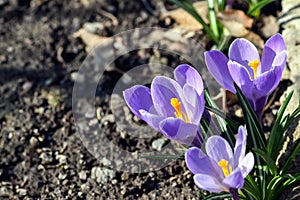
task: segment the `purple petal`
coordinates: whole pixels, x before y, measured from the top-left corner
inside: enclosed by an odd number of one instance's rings
[[[202,152],[202,150],[196,147],[191,147],[193,148],[188,149],[185,154],[185,160],[186,164],[190,171],[194,174],[203,174],[212,176],[217,177],[218,175],[215,171],[214,167],[211,162],[208,156]]]
[[[211,50],[213,51],[205,52],[205,61],[208,69],[212,75],[216,80],[219,84],[227,90],[231,91],[231,92],[235,93],[235,89],[233,85],[233,81],[231,76],[228,70],[227,61],[228,63],[228,59],[222,52],[215,50]]]
[[[165,117],[154,114],[152,114],[144,110],[139,110],[139,111],[141,115],[141,119],[145,121],[146,123],[157,131],[160,132],[159,124],[161,121],[165,119]]]
[[[200,146],[202,142],[202,138],[199,137],[202,137],[198,134],[199,132],[199,127],[198,125],[186,123],[182,120],[177,118],[170,117],[160,122],[159,126],[161,131],[167,138],[180,142],[180,143],[195,146]]]
[[[228,176],[223,180],[223,184],[229,189],[230,188],[242,188],[244,184],[244,178],[242,172],[238,167],[236,170],[235,170]]]
[[[186,84],[187,84],[193,87],[197,92],[200,95],[203,91],[204,90],[203,83],[202,79],[200,75],[197,71],[197,70],[192,67],[191,66],[186,64],[181,64],[183,65],[179,65],[174,71],[174,75],[175,79],[181,86],[182,87]]]
[[[223,138],[219,136],[212,136],[210,137],[209,137],[206,143],[206,150],[207,154],[210,158],[212,160],[216,163],[217,163],[223,159],[229,162],[229,164],[232,164],[233,162],[233,153],[231,148],[228,142]],[[221,167],[218,167],[220,170],[221,172]],[[221,174],[223,173],[218,173]]]
[[[251,104],[252,107],[260,122],[261,118],[262,112],[267,102],[268,96],[264,96],[258,99],[253,100]]]
[[[205,105],[204,96],[204,92],[202,91],[203,92],[199,95],[193,87],[189,85],[185,85],[183,89],[183,94],[185,101],[187,104],[186,111],[191,123],[197,124],[199,123],[203,113]]]
[[[285,50],[275,56],[274,60],[272,64],[272,68],[278,67],[281,68],[282,72],[283,71],[286,64],[286,60],[287,54],[286,56],[286,52]]]
[[[253,84],[250,78],[250,74],[249,74],[247,69],[243,66],[238,63],[233,61],[229,61],[228,64],[229,71],[233,79],[242,91],[247,97],[252,96],[252,92]]]
[[[127,104],[130,109],[137,117],[142,118],[140,114],[139,110],[143,109],[149,112],[149,111],[155,114],[156,112],[153,105],[152,98],[150,93],[150,89],[144,86],[138,85],[137,85],[127,89],[123,92],[124,98]]]
[[[262,74],[255,79],[253,81],[254,87],[253,94],[255,99],[261,98],[261,97],[270,95],[278,85],[281,79],[283,70],[279,67],[275,67],[274,69],[266,72]]]
[[[159,114],[166,117],[175,117],[174,113],[175,111],[170,102],[171,98],[177,98],[182,104],[186,103],[181,100],[182,94],[182,89],[178,83],[174,80],[167,77],[161,76],[157,76],[153,81],[151,87],[151,92],[154,106],[158,113]],[[185,107],[183,104],[182,109],[185,113],[184,107]]]
[[[254,157],[252,153],[250,151],[242,160],[239,165],[240,170],[241,168],[242,175],[244,178],[250,173],[253,168],[254,164]]]
[[[196,185],[200,188],[204,190],[209,190],[207,191],[218,193],[224,191],[228,191],[228,189],[223,186],[215,177],[203,174],[197,174],[195,175],[194,176],[194,181]]]
[[[283,51],[287,50],[286,49],[285,43],[281,35],[280,34],[276,34],[266,41],[262,54],[261,69],[261,71],[262,73],[268,71],[271,67],[274,59],[276,55]]]
[[[240,126],[238,130],[238,135],[236,141],[234,152],[234,167],[235,169],[244,157],[245,155],[246,145],[246,141],[247,137],[245,128],[242,126]]]
[[[252,43],[245,39],[241,38],[233,41],[233,42],[229,48],[229,59],[238,63],[246,67],[248,67],[248,63],[254,60],[256,60],[260,61],[260,58],[258,52],[256,48]]]

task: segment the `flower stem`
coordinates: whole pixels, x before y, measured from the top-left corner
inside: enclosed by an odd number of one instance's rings
[[[238,189],[234,188],[230,188],[229,192],[231,193],[233,200],[239,200],[238,191]]]

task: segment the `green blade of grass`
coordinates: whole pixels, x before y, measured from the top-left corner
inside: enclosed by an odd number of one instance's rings
[[[270,171],[272,175],[276,176],[277,174],[277,168],[274,160],[265,152],[259,149],[253,148],[252,149],[253,153],[254,152],[260,156],[261,156],[268,166]]]
[[[239,87],[234,82],[234,86],[236,90],[236,93],[243,111],[245,117],[245,121],[248,132],[249,135],[250,133],[250,141],[254,146],[254,148],[256,148],[264,150],[266,149],[266,140],[264,134],[264,132],[258,120],[256,115],[245,96],[244,95],[241,91]]]
[[[296,156],[300,150],[300,139],[298,139],[296,143],[296,144],[292,150],[285,163],[280,172],[280,174],[281,174],[287,171],[291,163]]]
[[[276,1],[274,0],[263,0],[257,3],[252,4],[253,6],[248,10],[247,15],[250,16],[254,16],[255,13],[260,11],[262,8],[270,3]]]
[[[234,147],[235,143],[234,135],[233,134],[230,128],[230,127],[227,126],[227,123],[224,118],[220,117],[221,116],[216,116],[217,119],[222,132],[224,133],[227,140],[231,146],[232,147]],[[211,107],[217,110],[220,110],[213,100],[211,98],[207,89],[205,89],[204,92],[206,103]]]
[[[219,28],[216,15],[216,12],[214,8],[214,0],[207,0],[209,17],[210,27],[210,28],[216,37],[219,38],[220,36],[219,32]]]
[[[285,111],[292,97],[293,93],[293,91],[288,94],[288,95],[280,108],[272,129],[271,130],[269,138],[267,142],[267,151],[271,158],[276,159],[279,153],[278,150],[274,150],[279,148],[277,147],[280,146],[280,149],[283,141],[283,129],[281,124],[283,121],[282,119]]]

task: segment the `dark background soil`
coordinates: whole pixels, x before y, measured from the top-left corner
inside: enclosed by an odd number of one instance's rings
[[[110,178],[104,181],[99,180],[99,174],[97,170],[105,170],[109,168],[105,163],[94,158],[83,145],[76,131],[72,114],[72,92],[74,81],[73,76],[87,56],[84,43],[80,39],[76,39],[71,35],[82,27],[85,22],[100,22],[104,24],[104,28],[97,33],[103,36],[110,36],[132,28],[157,26],[162,27],[171,26],[158,17],[158,2],[162,2],[168,10],[171,6],[164,1],[130,0],[23,0],[0,0],[0,119],[0,199],[7,199],[200,199],[201,195],[200,190],[194,185],[191,174],[187,169],[183,160],[177,160],[165,168],[148,173],[134,174],[123,172],[117,172]],[[99,96],[97,105],[103,107],[103,112],[109,114],[109,108],[107,104],[107,95]],[[119,140],[116,133],[113,139],[124,146],[132,146],[132,140],[128,139]],[[103,10],[113,15],[120,22],[117,26],[113,24],[112,20],[103,14]],[[210,44],[205,36],[200,34],[196,37],[204,46]],[[104,128],[109,132],[115,132],[114,120]],[[135,146],[151,145],[135,141]],[[85,7],[83,2],[88,2],[89,6]]]

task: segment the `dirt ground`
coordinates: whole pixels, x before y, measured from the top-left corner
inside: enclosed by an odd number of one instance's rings
[[[141,27],[158,27],[167,28],[172,27],[174,22],[164,20],[159,17],[159,3],[163,4],[167,9],[176,8],[165,1],[128,0],[0,0],[0,130],[0,199],[200,199],[203,193],[194,185],[191,174],[187,169],[183,160],[176,160],[164,168],[147,173],[132,174],[125,172],[114,172],[105,161],[97,159],[86,149],[77,133],[72,112],[72,93],[76,72],[86,57],[85,45],[82,40],[72,36],[87,22],[101,22],[102,26],[97,31],[98,35],[109,37],[126,30]],[[114,119],[107,117],[109,122],[104,124],[102,128],[106,133],[111,134],[110,140],[132,151],[139,147],[153,148],[151,145],[155,139],[162,138],[158,135],[148,141],[141,141],[131,138],[122,137],[116,128]],[[111,114],[107,99],[110,92],[104,93],[98,96],[96,104],[102,109],[102,118]],[[116,61],[122,70],[133,66],[131,62],[146,62],[149,58],[145,61],[141,61],[138,55],[134,59],[122,58]],[[205,47],[211,45],[206,36],[199,32],[194,38]],[[267,130],[274,118],[271,108],[265,115],[265,125]],[[116,71],[105,74],[107,79],[121,76]],[[170,63],[173,58],[168,58]],[[176,62],[171,65],[176,67]]]

